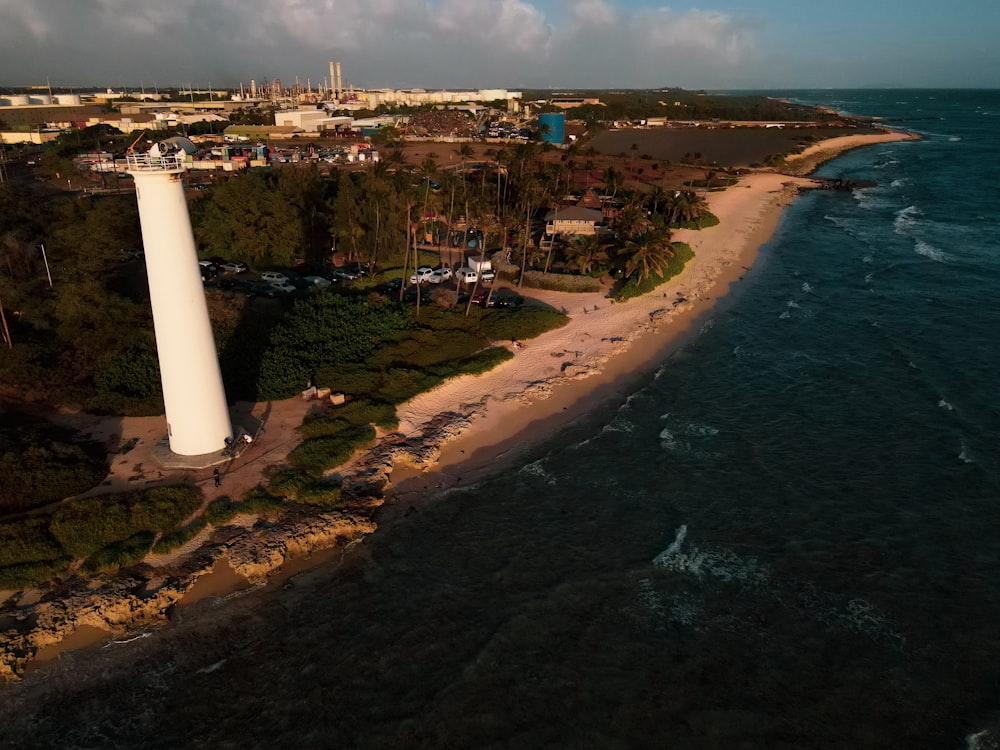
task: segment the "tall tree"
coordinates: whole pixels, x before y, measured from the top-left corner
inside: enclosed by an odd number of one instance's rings
[[[636,276],[639,281],[643,281],[653,274],[663,275],[670,260],[674,256],[674,251],[670,243],[670,232],[661,230],[649,232],[626,241],[620,250],[618,256],[626,278]]]

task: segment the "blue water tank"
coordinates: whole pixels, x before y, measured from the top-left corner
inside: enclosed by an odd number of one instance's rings
[[[565,113],[545,113],[539,115],[538,121],[541,134],[541,139],[546,142],[557,144],[562,144],[565,139]]]

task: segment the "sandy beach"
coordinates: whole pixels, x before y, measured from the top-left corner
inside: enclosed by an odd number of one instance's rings
[[[698,330],[719,299],[729,294],[750,267],[778,224],[783,207],[793,201],[801,187],[814,186],[813,180],[759,172],[742,178],[737,186],[707,196],[710,210],[721,220],[717,226],[702,230],[677,230],[673,239],[690,244],[696,255],[682,273],[649,295],[616,303],[606,297],[607,290],[583,295],[527,289],[522,292],[532,302],[567,311],[569,323],[514,348],[514,358],[487,373],[454,379],[405,403],[398,410],[401,434],[414,437],[438,414],[457,411],[470,420],[458,438],[443,443],[437,462],[399,467],[392,472],[392,496],[397,499],[433,488],[447,488],[511,461],[604,401],[625,395],[629,384],[666,358]]]

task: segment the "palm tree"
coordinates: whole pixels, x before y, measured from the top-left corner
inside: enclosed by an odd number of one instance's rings
[[[619,251],[619,260],[622,264],[625,277],[629,278],[637,274],[640,282],[646,280],[649,276],[654,274],[662,276],[675,253],[670,243],[670,232],[665,230],[654,230],[627,241]]]
[[[608,260],[607,245],[598,234],[582,235],[575,238],[565,249],[567,259],[576,269],[580,273],[585,275],[591,273],[595,268]]]
[[[660,185],[654,185],[650,190],[646,197],[646,202],[651,215],[655,216],[658,212],[659,207],[663,205],[667,198],[667,193]]]
[[[615,229],[620,237],[627,239],[634,237],[642,233],[648,224],[644,211],[639,200],[633,198],[627,202],[613,222]]]
[[[623,175],[615,170],[611,165],[604,171],[605,190],[611,194],[612,198],[616,197],[618,190],[623,186]]]

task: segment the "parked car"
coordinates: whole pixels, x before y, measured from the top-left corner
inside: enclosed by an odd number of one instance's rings
[[[462,283],[467,284],[471,284],[477,282],[478,274],[470,268],[466,267],[460,267],[455,273],[456,278]]]
[[[284,273],[271,271],[261,273],[261,280],[270,283],[288,283],[288,278]]]
[[[479,288],[472,296],[472,302],[483,307],[492,307],[496,305],[496,301],[490,293],[490,289],[485,289]]]
[[[492,299],[492,306],[501,307],[516,307],[524,304],[524,297],[511,289],[505,287],[495,290]]]
[[[416,271],[410,278],[410,283],[415,284],[429,281],[435,270],[430,267],[419,267]]]
[[[287,282],[271,282],[270,285],[275,291],[284,294],[289,294],[296,291],[296,287]]]
[[[223,272],[230,273],[245,273],[248,269],[247,265],[241,262],[233,261],[222,264],[221,269]]]
[[[308,282],[310,288],[316,287],[317,288],[327,288],[332,285],[331,281],[321,276],[315,275],[308,275],[301,278],[304,282]]]
[[[385,283],[378,287],[379,292],[385,295],[398,295],[398,294],[403,283],[403,278],[396,278]]]
[[[438,267],[434,269],[434,273],[440,276],[441,280],[450,280],[453,276],[453,272],[451,268],[447,265],[443,265]]]

